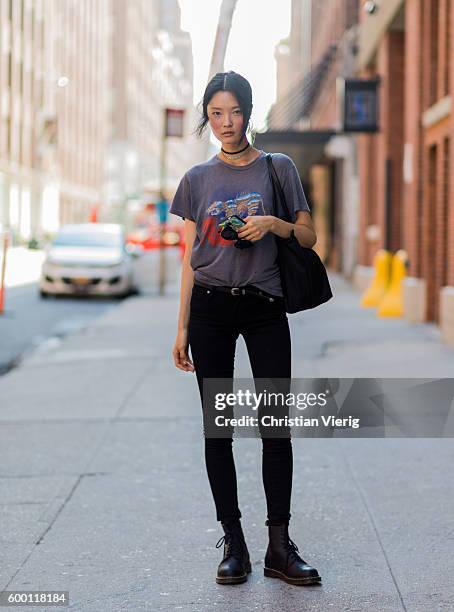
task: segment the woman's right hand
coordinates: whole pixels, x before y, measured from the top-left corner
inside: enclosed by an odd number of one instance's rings
[[[194,372],[194,367],[192,362],[188,354],[188,332],[185,328],[181,330],[179,330],[175,341],[172,353],[173,355],[175,365],[179,370],[185,371]]]

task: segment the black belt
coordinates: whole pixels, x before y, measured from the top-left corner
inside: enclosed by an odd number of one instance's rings
[[[236,296],[248,294],[255,295],[270,302],[273,302],[277,300],[284,299],[279,296],[272,296],[264,292],[257,288],[252,286],[236,287],[209,285],[201,283],[198,281],[193,283],[195,286],[199,286],[208,290],[213,291],[218,291],[228,293],[234,296]]]

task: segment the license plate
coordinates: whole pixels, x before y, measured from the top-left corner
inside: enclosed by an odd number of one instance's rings
[[[78,285],[86,285],[89,283],[90,279],[86,277],[77,277],[72,279],[72,283]]]

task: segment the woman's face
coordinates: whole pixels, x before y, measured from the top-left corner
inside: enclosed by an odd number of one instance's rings
[[[237,98],[229,91],[218,91],[211,99],[207,106],[207,112],[210,126],[216,138],[224,145],[229,145],[233,147],[240,144],[243,139],[244,134],[243,129],[243,113],[239,105]]]

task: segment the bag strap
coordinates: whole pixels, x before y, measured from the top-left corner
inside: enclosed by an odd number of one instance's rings
[[[288,206],[286,200],[284,192],[274,165],[272,161],[272,153],[267,153],[265,157],[267,162],[270,179],[272,183],[273,189],[273,211],[275,216],[280,217],[277,204],[277,198],[281,202],[283,210],[289,222],[292,222],[292,217]]]

